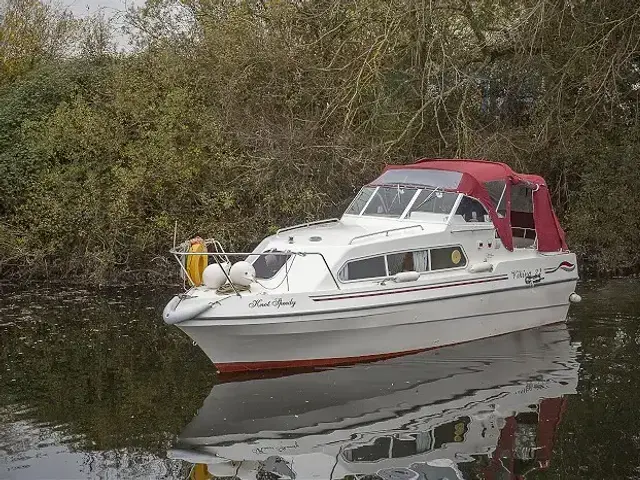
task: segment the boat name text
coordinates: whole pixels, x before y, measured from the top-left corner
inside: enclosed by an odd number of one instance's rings
[[[511,271],[511,275],[512,279],[520,279],[524,280],[526,284],[534,285],[540,282],[544,278],[542,274],[543,270],[542,268],[535,268],[537,269],[525,270],[515,270]]]
[[[254,454],[265,454],[269,452],[282,452],[293,449],[299,448],[298,442],[296,440],[294,443],[289,445],[269,446],[261,447],[257,447],[252,450]]]
[[[297,302],[292,298],[285,300],[279,297],[271,300],[267,300],[259,299],[254,300],[249,303],[249,308],[272,308],[279,309],[282,307],[287,307],[294,308]]]

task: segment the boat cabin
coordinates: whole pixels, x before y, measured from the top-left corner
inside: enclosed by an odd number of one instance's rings
[[[421,276],[434,274],[453,275],[489,259],[504,261],[566,251],[565,237],[552,207],[549,191],[544,179],[538,176],[518,174],[505,164],[478,160],[436,160],[424,159],[409,165],[388,165],[380,176],[361,189],[340,219],[332,219],[284,228],[265,240],[256,248],[255,253],[274,253],[251,258],[258,280],[267,288],[279,287],[288,275],[290,289],[300,291],[356,287],[371,282],[379,283],[401,272],[415,272]]]

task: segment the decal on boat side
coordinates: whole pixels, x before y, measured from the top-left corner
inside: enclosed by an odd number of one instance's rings
[[[411,293],[430,290],[443,289],[454,287],[466,286],[508,280],[509,276],[505,273],[497,276],[493,276],[476,280],[458,281],[422,286],[421,287],[407,288],[391,289],[387,291],[370,291],[360,292],[353,294],[345,294],[336,296],[332,295],[323,295],[311,297],[313,301],[317,302],[359,298],[381,296],[406,293]]]
[[[525,283],[532,286],[537,284],[541,282],[542,281],[544,277],[539,273],[535,273],[537,274],[530,274],[525,277]]]
[[[560,269],[569,272],[573,271],[576,267],[576,265],[567,261],[562,261],[557,267],[553,268],[554,267],[547,268],[545,269],[545,273],[550,274],[554,273]]]
[[[542,281],[544,278],[542,274],[544,270],[541,268],[535,268],[537,269],[525,270],[515,270],[511,271],[511,279],[523,279],[526,284],[530,285],[534,285]]]
[[[294,308],[297,302],[292,298],[285,300],[280,297],[271,300],[267,300],[259,299],[254,300],[249,303],[249,308],[268,308],[279,309],[282,307],[287,307]]]

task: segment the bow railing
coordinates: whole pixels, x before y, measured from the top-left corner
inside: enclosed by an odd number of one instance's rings
[[[226,263],[231,264],[230,257],[241,257],[245,260],[252,257],[268,256],[270,255],[296,257],[317,256],[321,259],[323,264],[337,289],[340,290],[340,286],[327,261],[323,254],[319,252],[271,251],[259,253],[253,252],[229,252],[225,251],[219,241],[212,238],[202,241],[207,249],[207,252],[191,252],[192,241],[186,241],[176,246],[170,250],[170,254],[174,256],[180,267],[185,289],[186,291],[186,280],[192,285],[196,284],[188,273],[185,263],[188,256],[201,256],[205,255],[210,258],[213,258],[216,264]],[[286,281],[287,287],[287,291],[290,291],[289,275],[290,271],[290,263],[287,259],[284,264],[285,270],[285,277],[283,281]],[[242,296],[231,280],[227,271],[221,267],[227,282],[232,287],[235,295]]]

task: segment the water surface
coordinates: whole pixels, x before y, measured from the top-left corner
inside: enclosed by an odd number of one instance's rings
[[[217,378],[207,358],[178,330],[161,323],[160,311],[173,292],[160,289],[5,289],[0,299],[0,479],[140,478],[371,479],[640,478],[640,377],[637,366],[640,355],[640,281],[614,280],[605,283],[589,282],[579,287],[585,301],[572,308],[568,323],[376,363],[269,377]]]

